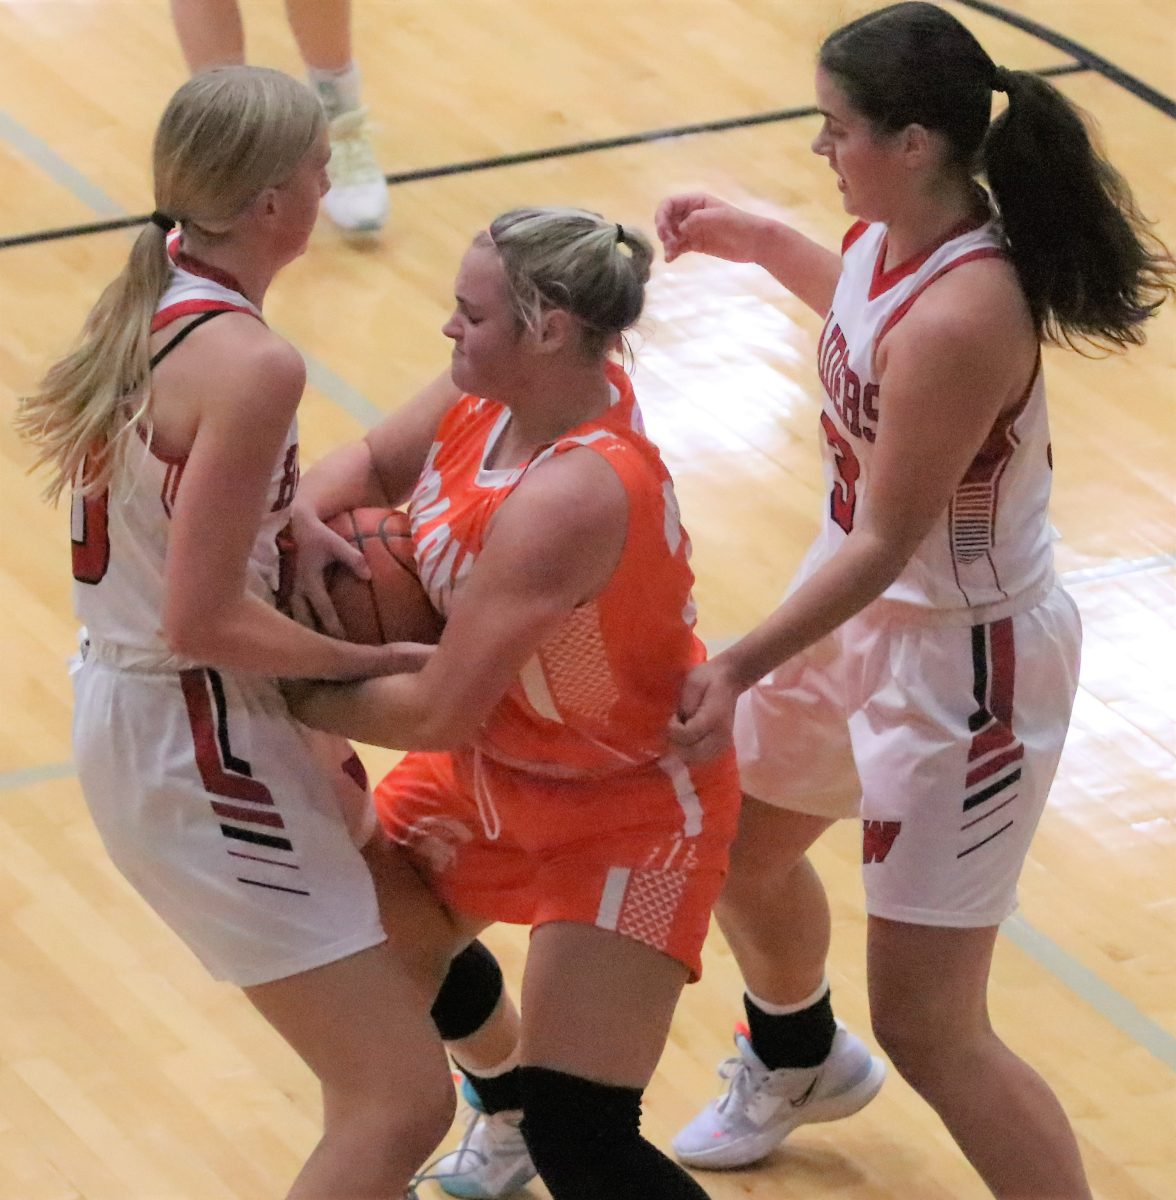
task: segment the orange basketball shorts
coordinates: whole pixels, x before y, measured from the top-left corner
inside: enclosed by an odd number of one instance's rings
[[[470,749],[452,753],[410,753],[387,775],[374,792],[378,815],[389,836],[407,851],[441,900],[457,914],[536,927],[552,921],[576,922],[610,930],[654,948],[686,965],[694,981],[701,975],[701,952],[712,910],[727,870],[730,845],[735,835],[741,795],[733,753],[709,763],[689,767],[674,754],[619,775],[589,779],[553,779],[505,767]]]

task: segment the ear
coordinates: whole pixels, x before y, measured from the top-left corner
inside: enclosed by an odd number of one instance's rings
[[[544,310],[539,327],[535,335],[535,346],[538,353],[549,354],[557,353],[571,343],[578,335],[578,323],[572,315],[564,310],[556,308]]]
[[[904,128],[899,135],[902,154],[907,165],[913,168],[923,168],[938,158],[938,147],[935,136],[925,127],[915,122]]]
[[[269,218],[277,213],[279,202],[277,189],[273,187],[266,187],[254,200],[250,206],[256,215]]]

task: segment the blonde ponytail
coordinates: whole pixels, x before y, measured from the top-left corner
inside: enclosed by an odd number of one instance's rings
[[[45,467],[51,472],[43,494],[52,503],[74,482],[81,484],[83,463],[87,460],[84,485],[86,492],[104,489],[118,466],[125,460],[127,436],[149,412],[149,340],[151,319],[168,283],[170,269],[163,230],[150,222],[138,235],[123,271],[104,291],[87,318],[77,347],[48,370],[37,393],[21,399],[15,421],[17,432],[39,448],[33,471]]]
[[[150,325],[171,272],[163,226],[152,221],[139,233],[123,271],[105,290],[86,320],[77,347],[49,370],[36,393],[21,400],[15,422],[18,432],[38,448],[34,469],[48,469],[45,497],[54,502],[71,485],[92,493],[108,486],[112,477],[120,476],[132,441],[140,432],[150,442]],[[195,226],[206,240],[229,235],[237,218],[264,189],[287,180],[313,146],[326,121],[320,103],[306,86],[277,70],[251,67],[223,67],[194,76],[174,94],[159,123],[153,149],[155,208],[181,224]]]

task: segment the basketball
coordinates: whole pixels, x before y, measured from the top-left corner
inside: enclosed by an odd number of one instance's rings
[[[408,516],[400,509],[362,508],[340,514],[327,523],[332,530],[361,550],[371,571],[371,580],[358,579],[347,567],[337,563],[328,568],[326,579],[328,593],[350,641],[373,645],[402,641],[436,644],[444,622],[431,603],[417,575]]]

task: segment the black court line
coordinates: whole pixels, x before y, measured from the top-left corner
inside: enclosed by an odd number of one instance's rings
[[[646,131],[604,139],[594,140],[389,174],[384,177],[388,185],[399,185],[433,179],[669,140],[693,135],[723,132],[819,115],[816,106],[804,105],[761,113]],[[150,214],[135,215],[0,238],[0,250],[22,246],[119,230],[146,224]],[[1041,69],[1034,73],[1044,77],[1054,77],[1084,72],[1093,68],[1082,62],[1072,62]]]
[[[986,0],[957,0],[960,4],[1017,28],[1072,56],[1081,67],[1098,73],[1154,107],[1169,117],[1176,117],[1176,102],[1144,82],[1078,43],[1051,30],[1047,27]]]

